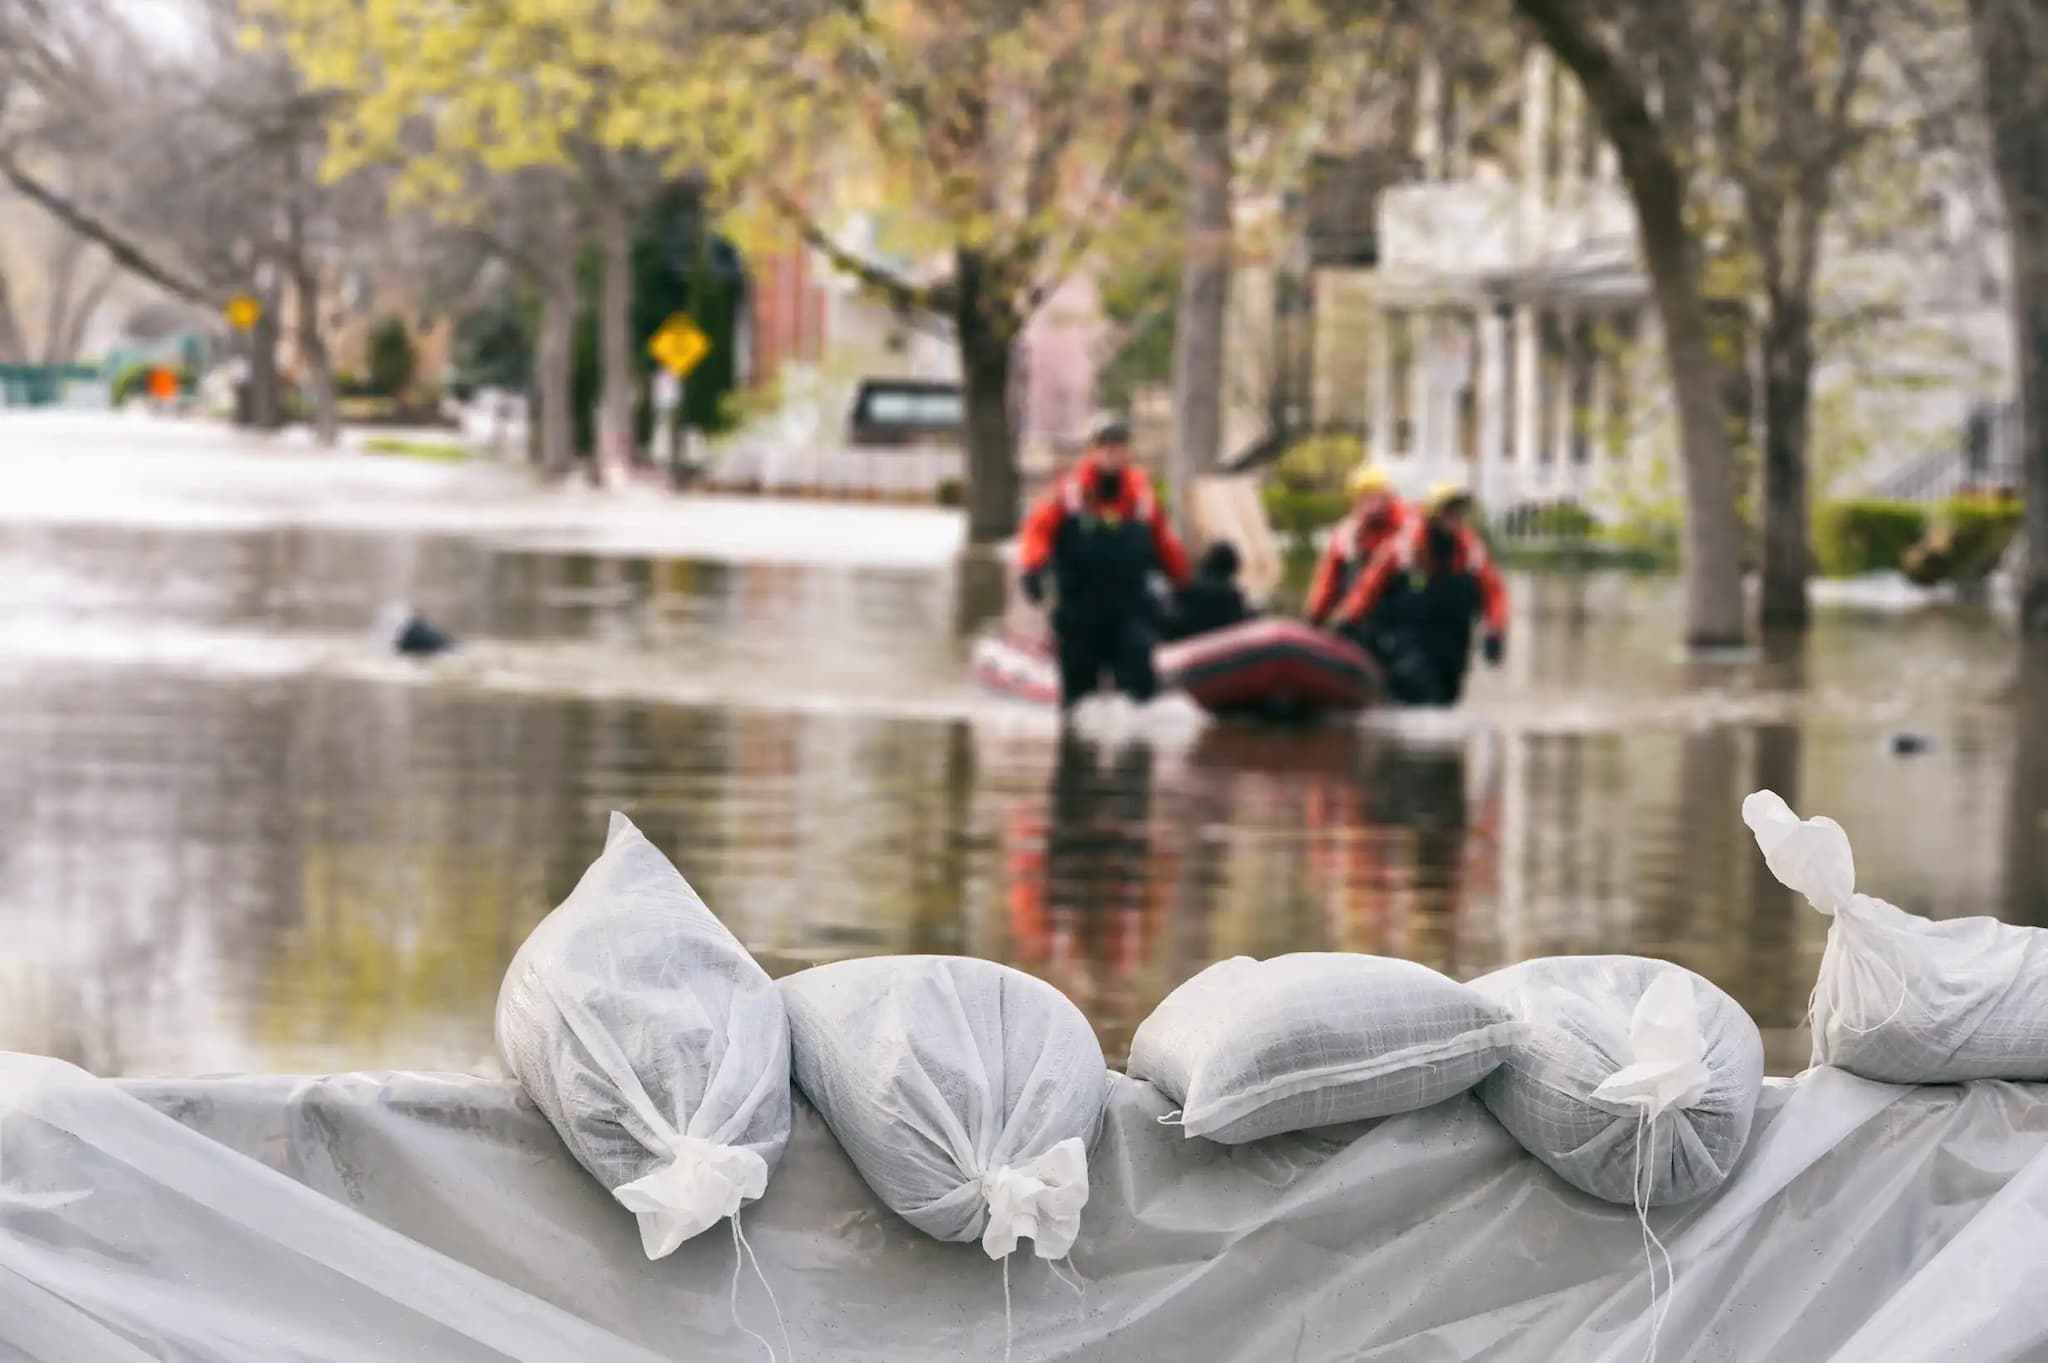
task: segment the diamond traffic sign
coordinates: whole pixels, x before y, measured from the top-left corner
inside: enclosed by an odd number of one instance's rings
[[[648,352],[655,361],[680,378],[685,376],[701,362],[712,348],[712,342],[688,315],[679,313],[669,317],[649,341]]]
[[[249,330],[260,320],[263,311],[261,301],[248,293],[238,293],[229,299],[223,307],[223,315],[233,328],[244,331]]]

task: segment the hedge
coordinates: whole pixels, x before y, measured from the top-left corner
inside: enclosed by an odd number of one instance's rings
[[[1297,545],[1309,543],[1317,533],[1336,524],[1350,509],[1353,499],[1341,492],[1301,490],[1270,481],[1262,490],[1262,500],[1275,532],[1284,540]]]
[[[1847,499],[1824,503],[1815,519],[1813,544],[1816,567],[1826,576],[1843,577],[1899,569],[1909,550],[1926,534],[1929,522],[1928,509],[1916,503],[1883,499]]]
[[[1903,556],[1901,567],[1910,580],[1925,586],[1945,582],[1978,583],[1995,571],[2020,529],[2024,507],[2017,497],[1957,497],[1941,503],[1935,510],[1932,528]]]

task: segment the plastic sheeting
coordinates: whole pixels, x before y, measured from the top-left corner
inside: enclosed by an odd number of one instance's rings
[[[104,1083],[53,1061],[0,1055],[0,1360],[63,1360],[597,1359],[760,1360],[763,1347],[732,1324],[733,1245],[705,1235],[656,1264],[643,1259],[635,1230],[510,1084],[428,1075]],[[1118,1078],[1091,1162],[1094,1186],[1072,1262],[1086,1281],[1078,1296],[1036,1261],[1011,1262],[1017,1360],[1641,1360],[1649,1340],[1640,1233],[1631,1211],[1578,1195],[1530,1158],[1470,1096],[1378,1123],[1223,1148],[1158,1125],[1170,1104],[1146,1086]],[[1864,1363],[1967,1358],[1982,1363],[2048,1357],[2048,1302],[2035,1279],[2048,1231],[2048,1087],[1995,1083],[1907,1090],[1820,1070],[1765,1089],[1755,1133],[1733,1179],[1710,1199],[1650,1215],[1679,1273],[1659,1359]],[[808,1107],[798,1105],[790,1150],[764,1198],[741,1216],[802,1360],[1001,1358],[1002,1271],[973,1246],[935,1243],[879,1207]],[[774,1320],[751,1272],[739,1287],[738,1317],[757,1330]]]

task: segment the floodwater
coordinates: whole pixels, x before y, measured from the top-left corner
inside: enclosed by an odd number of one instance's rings
[[[2013,641],[1994,619],[1956,607],[1899,615],[1829,611],[1806,644],[1708,664],[1677,657],[1671,584],[1611,577],[1517,581],[1511,665],[1479,680],[1467,709],[1291,733],[1214,727],[1178,701],[1141,713],[1108,704],[1064,737],[1051,715],[977,694],[962,679],[969,640],[1002,606],[998,571],[956,557],[957,525],[919,512],[535,495],[498,472],[237,448],[192,427],[15,422],[0,442],[0,1048],[54,1053],[105,1074],[395,1067],[491,1069],[492,1002],[509,955],[601,846],[607,811],[630,813],[773,972],[870,952],[968,952],[1014,963],[1057,983],[1093,1017],[1111,1054],[1175,983],[1219,957],[1326,948],[1400,954],[1464,977],[1531,955],[1639,951],[1686,963],[1729,989],[1764,1025],[1774,1069],[1804,1063],[1800,1026],[1827,925],[1770,882],[1737,815],[1742,795],[1762,785],[1843,821],[1856,843],[1860,887],[1920,912],[2048,923],[2048,697],[2021,691]],[[365,632],[381,604],[411,598],[469,642],[460,655],[422,666],[382,656]],[[1925,753],[1895,756],[1890,737],[1924,734]]]

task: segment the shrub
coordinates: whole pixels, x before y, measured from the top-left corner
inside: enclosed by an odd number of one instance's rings
[[[384,436],[378,436],[365,439],[361,447],[365,453],[403,457],[432,462],[460,462],[469,459],[468,449],[459,443]]]
[[[1597,535],[1601,528],[1598,518],[1579,503],[1559,501],[1546,503],[1527,503],[1510,508],[1500,519],[1499,530],[1508,536],[1559,540],[1587,540]]]
[[[368,387],[372,395],[395,399],[405,393],[412,383],[417,362],[416,348],[404,321],[396,316],[388,316],[376,324],[369,337],[367,349]]]
[[[1909,578],[1922,586],[1945,582],[1976,584],[1994,572],[2020,530],[2023,503],[2013,496],[1960,496],[1941,503],[1935,509],[1932,528],[1904,555],[1901,566]]]
[[[110,403],[117,408],[132,399],[146,399],[149,394],[148,380],[151,372],[160,366],[150,363],[136,363],[123,368],[116,376],[110,388]],[[190,394],[194,385],[194,376],[191,370],[181,367],[173,367],[179,383],[180,392]]]
[[[1897,569],[1928,528],[1927,510],[1916,503],[1879,499],[1846,499],[1823,504],[1816,519],[1814,530],[1815,563],[1825,576],[1841,577]]]
[[[1290,487],[1278,482],[1268,482],[1262,490],[1262,499],[1268,516],[1277,534],[1289,543],[1302,544],[1311,540],[1316,533],[1333,525],[1348,512],[1352,500],[1341,491],[1309,491]]]
[[[1290,446],[1273,464],[1272,481],[1300,491],[1342,492],[1350,474],[1364,458],[1364,443],[1358,436],[1338,433],[1326,433],[1307,437]]]

